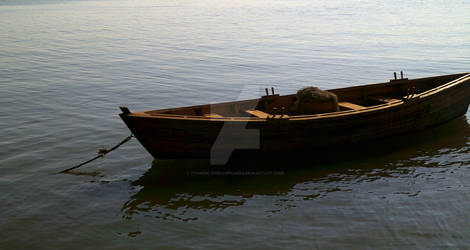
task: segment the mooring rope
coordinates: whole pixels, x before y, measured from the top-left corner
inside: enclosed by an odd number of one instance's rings
[[[108,153],[116,149],[123,144],[129,141],[133,136],[133,134],[131,134],[131,135],[127,137],[119,143],[113,147],[108,150],[109,149],[103,148],[99,148],[98,151],[98,155],[91,159],[73,167],[63,170],[57,173],[65,173],[69,171],[77,168],[87,164],[99,158],[101,158],[105,156]]]

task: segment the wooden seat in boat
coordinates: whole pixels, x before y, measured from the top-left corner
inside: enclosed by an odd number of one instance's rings
[[[290,118],[289,115],[285,114],[280,114],[282,115],[276,114],[278,115],[272,115],[259,110],[246,110],[246,112],[250,114],[259,118],[268,119],[288,119]]]
[[[209,114],[205,114],[202,116],[209,118],[222,118],[224,117],[220,115],[215,113],[211,113]]]
[[[260,118],[267,118],[271,116],[271,115],[262,111],[258,110],[246,110],[246,112],[254,116],[256,116]]]
[[[347,102],[339,102],[338,105],[343,108],[354,110],[358,110],[366,108],[366,107],[359,105]]]

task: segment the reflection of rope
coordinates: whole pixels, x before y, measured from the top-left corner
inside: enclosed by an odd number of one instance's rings
[[[98,150],[98,155],[91,159],[73,167],[61,171],[58,173],[65,173],[69,171],[82,166],[99,158],[103,157],[108,153],[116,149],[123,144],[129,141],[133,136],[133,134],[131,134],[131,135],[127,137],[118,144],[111,148],[112,149],[100,148]]]

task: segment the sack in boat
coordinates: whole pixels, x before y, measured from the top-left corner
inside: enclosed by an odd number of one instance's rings
[[[295,102],[297,114],[301,115],[304,114],[312,114],[332,112],[339,111],[338,100],[337,96],[333,93],[327,91],[321,90],[315,87],[306,87],[297,91],[296,98],[296,102]]]

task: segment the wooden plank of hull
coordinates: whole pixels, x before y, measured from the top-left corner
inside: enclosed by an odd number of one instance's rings
[[[241,123],[246,124],[246,130],[254,129],[260,132],[254,140],[260,140],[259,148],[253,150],[263,153],[306,150],[336,146],[363,141],[372,140],[422,129],[438,125],[465,114],[470,102],[470,79],[460,84],[440,90],[438,94],[431,94],[404,102],[398,102],[379,108],[368,109],[346,113],[340,115],[314,116],[304,118],[291,116],[290,120],[272,119],[260,121],[254,120],[230,120],[177,119],[165,117],[120,114],[124,121],[144,147],[156,158],[206,158],[210,156],[212,146],[219,136],[227,136],[225,144],[218,146],[230,148],[236,145],[238,136],[246,132],[245,127],[234,126]],[[224,135],[219,134],[224,129]]]

